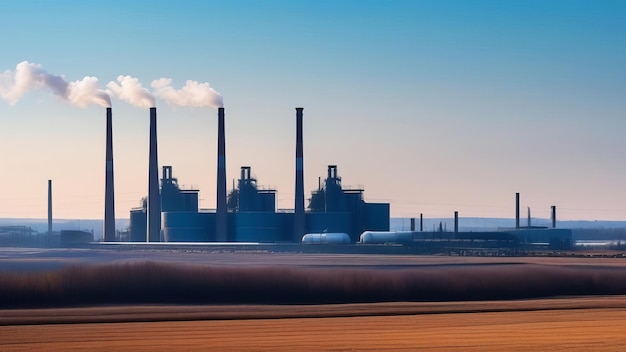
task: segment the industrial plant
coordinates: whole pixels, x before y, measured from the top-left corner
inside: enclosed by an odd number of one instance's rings
[[[128,241],[135,242],[202,243],[219,242],[254,243],[274,243],[388,245],[399,245],[412,248],[413,252],[464,251],[473,248],[502,249],[513,253],[522,246],[541,246],[556,249],[566,249],[572,247],[571,230],[556,229],[556,207],[552,207],[552,228],[532,226],[520,226],[519,192],[516,196],[516,227],[488,232],[460,232],[458,226],[458,211],[454,215],[454,230],[449,232],[440,227],[438,231],[424,233],[420,214],[420,230],[416,231],[414,218],[410,231],[390,231],[390,207],[388,203],[368,203],[363,200],[364,189],[347,189],[343,187],[338,165],[329,165],[324,180],[320,176],[317,189],[313,190],[305,207],[304,177],[303,108],[296,108],[295,195],[293,210],[276,210],[276,190],[262,188],[252,176],[251,167],[242,165],[239,178],[228,194],[226,187],[225,109],[221,106],[218,110],[217,176],[217,210],[203,210],[199,208],[199,189],[182,190],[174,176],[172,166],[163,166],[159,184],[156,131],[156,108],[150,108],[149,194],[142,202],[141,206],[130,211],[130,227]],[[107,144],[107,152],[112,147]],[[105,199],[113,199],[112,194]]]
[[[227,195],[226,188],[226,165],[224,108],[218,108],[217,209],[213,211],[199,210],[198,190],[181,190],[170,166],[163,166],[159,190],[158,183],[156,128],[156,109],[152,108],[150,112],[151,119],[150,136],[149,194],[143,205],[130,211],[130,241],[135,242],[300,242],[307,233],[344,233],[351,243],[357,243],[363,231],[389,231],[390,208],[388,203],[368,203],[363,200],[363,189],[343,189],[337,165],[328,165],[326,181],[319,183],[317,190],[313,191],[305,211],[303,140],[303,108],[296,108],[295,201],[293,210],[277,210],[275,190],[260,189],[256,179],[252,178],[250,166],[242,166],[237,185]]]
[[[459,212],[454,212],[454,229],[449,231],[440,224],[438,229],[424,231],[422,213],[419,218],[419,229],[416,228],[416,218],[412,218],[410,231],[390,231],[390,203],[369,203],[364,200],[364,190],[343,187],[338,165],[328,165],[324,178],[319,176],[317,188],[311,191],[309,198],[305,197],[304,174],[303,107],[295,108],[295,193],[293,209],[277,209],[277,190],[260,187],[249,166],[241,166],[238,181],[227,192],[225,136],[225,108],[218,108],[216,209],[199,209],[199,189],[181,189],[172,166],[163,166],[159,170],[157,134],[157,108],[149,108],[149,146],[148,195],[141,200],[141,206],[130,210],[129,228],[122,237],[115,227],[112,118],[112,109],[106,107],[106,121],[105,196],[103,230],[103,244],[165,243],[183,245],[211,244],[245,246],[256,249],[273,244],[273,250],[322,251],[337,251],[365,253],[435,253],[469,255],[490,253],[500,255],[516,255],[528,249],[543,249],[564,250],[573,248],[572,231],[568,229],[556,229],[556,206],[551,207],[552,227],[532,226],[529,209],[528,226],[520,226],[520,195],[516,193],[515,210],[516,214],[515,227],[500,228],[495,231],[459,231]],[[0,244],[47,246],[85,245],[93,242],[93,232],[71,230],[52,232],[52,180],[48,184],[48,232],[43,236],[25,227],[0,227]]]

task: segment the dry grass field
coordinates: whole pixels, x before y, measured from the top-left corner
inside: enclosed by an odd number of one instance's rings
[[[11,250],[0,250],[0,351],[405,351],[626,351],[626,258],[582,258],[562,257],[474,258],[470,257],[347,255],[202,252],[184,252],[168,250]]]
[[[572,299],[555,299],[511,301],[367,304],[307,306],[209,306],[123,307],[4,311],[2,323],[18,323],[0,327],[1,351],[208,351],[421,351],[621,351],[626,350],[626,296],[612,297],[584,297]]]

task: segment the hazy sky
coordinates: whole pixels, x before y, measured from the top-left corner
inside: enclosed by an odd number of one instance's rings
[[[337,164],[345,185],[365,187],[365,200],[390,202],[392,216],[445,217],[458,210],[461,216],[514,217],[514,192],[520,192],[522,207],[530,206],[535,217],[549,217],[549,205],[557,205],[559,219],[626,219],[626,1],[381,1],[316,1],[0,1],[0,72],[15,70],[18,63],[26,60],[70,81],[96,76],[101,89],[120,75],[132,75],[148,88],[153,80],[167,76],[178,89],[188,80],[207,82],[222,94],[226,111],[226,143],[228,188],[242,165],[249,165],[259,184],[278,189],[279,208],[293,208],[295,149],[295,107],[304,106],[305,189],[308,197],[329,164]],[[14,105],[0,99],[0,217],[46,217],[47,179],[53,179],[55,218],[102,218],[104,211],[105,141],[105,108],[95,105],[76,107],[44,89],[29,91]],[[199,187],[202,207],[214,208],[216,193],[216,109],[172,107],[157,97],[160,165],[171,165],[181,184]],[[124,218],[147,192],[148,137],[149,111],[113,98],[116,216]]]

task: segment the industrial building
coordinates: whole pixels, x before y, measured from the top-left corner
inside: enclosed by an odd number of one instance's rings
[[[303,141],[303,108],[296,108],[295,194],[293,210],[276,210],[277,190],[260,188],[250,166],[241,166],[239,178],[230,191],[226,189],[225,119],[224,108],[218,108],[217,183],[217,210],[199,210],[199,189],[184,190],[180,188],[171,166],[164,166],[159,183],[156,132],[156,108],[150,108],[149,192],[140,207],[131,210],[129,241],[134,242],[169,242],[174,243],[197,242],[288,243],[322,244],[399,245],[413,248],[415,252],[462,251],[473,248],[489,248],[504,249],[514,254],[518,249],[539,246],[555,249],[567,249],[572,247],[571,230],[551,229],[530,226],[522,227],[519,220],[519,194],[516,194],[516,227],[493,232],[458,232],[458,211],[454,215],[454,232],[446,232],[441,228],[434,232],[422,232],[422,219],[420,215],[420,231],[415,231],[415,222],[413,218],[411,232],[390,232],[390,208],[388,203],[366,203],[363,198],[364,189],[348,189],[344,187],[336,165],[329,165],[325,179],[319,178],[317,189],[313,191],[305,208]],[[556,220],[556,207],[552,206],[553,228]]]
[[[317,189],[312,191],[305,209],[303,134],[303,108],[296,108],[295,194],[293,210],[276,210],[277,190],[259,187],[250,166],[242,166],[238,180],[228,194],[226,186],[225,119],[225,108],[218,108],[217,185],[217,210],[204,210],[199,208],[199,189],[181,189],[171,166],[163,166],[161,179],[158,173],[157,136],[157,108],[151,107],[150,114],[148,196],[142,199],[141,206],[130,210],[130,228],[124,236],[116,236],[115,225],[113,174],[112,109],[106,108],[106,135],[105,204],[103,242],[127,241],[132,242],[168,242],[172,243],[237,242],[230,246],[255,246],[282,243],[282,248],[303,248],[293,243],[332,245],[359,244],[348,250],[369,251],[374,245],[377,252],[390,245],[407,247],[411,253],[459,253],[474,249],[493,249],[515,254],[520,250],[533,249],[569,250],[575,245],[570,229],[556,229],[556,206],[551,206],[552,226],[532,226],[529,207],[527,226],[520,226],[520,198],[516,192],[515,215],[515,227],[501,228],[496,231],[458,231],[458,212],[454,212],[454,232],[448,232],[439,224],[439,231],[424,232],[421,213],[419,231],[415,230],[415,218],[411,219],[411,231],[390,231],[390,207],[388,203],[366,203],[363,197],[364,190],[344,187],[336,165],[328,165],[326,179],[319,178]],[[70,230],[52,231],[52,180],[48,180],[48,228],[44,237],[28,227],[0,226],[0,245],[70,246],[83,245],[93,241],[93,232]]]
[[[389,203],[366,203],[363,199],[363,190],[346,190],[341,187],[340,179],[337,175],[337,166],[331,165],[328,169],[329,176],[319,188],[312,193],[305,216],[305,233],[346,233],[352,243],[358,242],[360,234],[364,231],[389,231]],[[294,223],[294,211],[276,211],[276,190],[260,189],[255,179],[251,177],[251,168],[243,165],[236,187],[229,192],[227,199],[228,215],[227,240],[239,242],[292,242]],[[179,188],[177,179],[172,176],[172,166],[164,166],[161,182],[162,222],[163,242],[216,242],[216,233],[215,229],[217,212],[205,210],[201,211],[198,206],[198,190],[183,190]],[[144,200],[142,206],[131,210],[130,223],[130,232],[131,242],[146,242],[147,201]]]
[[[149,184],[151,185],[148,197],[142,201],[142,206],[130,211],[130,241],[138,242],[300,242],[306,233],[346,233],[352,243],[357,243],[363,231],[389,231],[390,208],[388,203],[366,203],[363,198],[363,189],[343,189],[336,165],[328,165],[326,181],[318,183],[318,189],[312,192],[307,211],[304,206],[303,157],[303,108],[296,108],[296,184],[294,210],[276,211],[276,190],[259,189],[256,179],[252,178],[250,166],[242,166],[237,186],[226,195],[226,173],[224,109],[218,108],[218,124],[217,209],[213,211],[200,210],[198,204],[198,190],[181,190],[170,166],[164,166],[159,190],[153,186],[156,167],[156,109],[151,108]],[[157,234],[150,231],[149,224],[156,228],[156,222],[150,220],[151,203],[153,209],[158,209],[162,227]]]

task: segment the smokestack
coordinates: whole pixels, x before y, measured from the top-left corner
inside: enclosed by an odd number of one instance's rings
[[[226,184],[225,133],[225,117],[224,108],[220,107],[218,110],[218,145],[217,180],[217,196],[216,231],[216,241],[220,242],[224,242],[228,241],[227,226],[227,205]]]
[[[150,111],[149,160],[148,201],[147,210],[148,214],[147,227],[147,242],[160,242],[161,218],[161,205],[158,166],[157,143],[157,121],[156,108],[151,106]]]
[[[420,213],[420,232],[423,232],[423,215],[424,214]]]
[[[520,227],[520,197],[519,193],[516,193],[516,214],[515,212],[516,220],[516,229],[519,229]]]
[[[528,211],[527,215],[528,219],[527,220],[527,226],[530,227],[531,227],[531,212],[530,207],[527,207],[527,213]]]
[[[48,180],[48,235],[52,235],[52,180]]]
[[[415,218],[411,218],[410,221],[410,231],[413,232],[415,231]]]
[[[458,211],[455,211],[454,214],[454,232],[457,233],[458,233]]]
[[[554,206],[551,206],[551,214],[552,224],[552,228],[556,228],[556,206],[552,205]]]
[[[114,199],[114,184],[113,161],[112,130],[112,111],[109,106],[106,110],[106,146],[105,195],[104,229],[103,233],[104,241],[109,242],[115,241],[115,222]]]
[[[295,183],[295,195],[294,218],[294,230],[293,239],[295,242],[299,242],[306,231],[304,207],[304,185],[303,162],[303,107],[296,107],[296,170],[295,174],[296,178]]]

